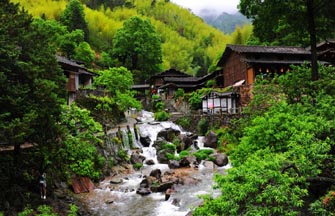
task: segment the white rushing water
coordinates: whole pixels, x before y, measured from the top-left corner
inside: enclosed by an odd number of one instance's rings
[[[212,189],[213,183],[213,173],[220,173],[224,174],[226,169],[230,169],[230,165],[216,169],[211,162],[201,163],[197,172],[192,172],[192,178],[200,180],[197,184],[181,185],[176,185],[170,198],[165,202],[165,193],[152,193],[146,196],[142,196],[136,193],[141,181],[144,179],[144,175],[149,175],[150,171],[159,168],[163,173],[169,169],[167,164],[159,164],[157,160],[156,150],[152,145],[154,140],[156,140],[158,132],[164,129],[171,128],[178,130],[182,130],[179,126],[171,122],[162,122],[152,123],[153,116],[147,112],[141,115],[145,117],[141,120],[145,123],[138,125],[140,136],[149,136],[152,142],[149,147],[142,147],[143,154],[146,158],[154,161],[155,165],[145,165],[140,171],[121,177],[122,184],[110,184],[111,178],[107,178],[90,194],[89,207],[99,216],[184,216],[190,211],[201,204],[202,200],[198,195],[209,194],[217,197],[221,191]],[[203,149],[202,136],[198,140],[198,146]]]

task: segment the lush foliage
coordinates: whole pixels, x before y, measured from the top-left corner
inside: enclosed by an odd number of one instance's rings
[[[200,133],[198,134],[203,136],[206,135],[209,129],[209,123],[207,119],[206,118],[202,118],[197,124],[197,132]]]
[[[113,39],[113,57],[118,60],[118,64],[127,68],[132,71],[134,75],[137,78],[136,83],[143,83],[149,78],[156,73],[161,71],[162,58],[162,54],[161,41],[160,37],[149,20],[144,20],[137,16],[135,16],[124,22],[123,28],[118,29]]]
[[[198,161],[205,160],[209,160],[210,158],[209,156],[214,153],[214,150],[212,149],[201,149],[197,151],[192,154],[197,158]]]
[[[333,85],[334,75],[334,69],[329,67],[322,67],[320,71],[320,80],[315,82],[305,81],[310,71],[309,67],[297,67],[290,73],[266,82],[260,82],[254,89],[255,97],[245,115],[250,117],[242,119],[239,125],[235,124],[234,130],[240,131],[231,133],[236,138],[229,138],[230,143],[236,146],[229,153],[233,168],[228,171],[228,175],[216,175],[215,179],[218,187],[222,189],[222,196],[216,198],[206,197],[204,205],[194,211],[194,215],[299,215],[303,214],[328,215],[332,213],[332,201],[331,196],[325,194],[330,188],[330,182],[334,182],[333,166],[334,162],[333,152],[335,141],[333,132],[335,125],[334,118],[330,116],[335,113],[334,104],[334,91],[329,87]],[[328,196],[327,205],[320,205]],[[269,93],[267,98],[265,92]]]
[[[198,90],[191,92],[188,96],[187,94],[187,99],[191,109],[195,110],[200,109],[201,109],[202,105],[202,97],[207,94],[213,89],[210,88],[203,88],[199,89],[196,89]]]
[[[185,130],[188,131],[188,130],[191,126],[191,119],[188,117],[182,117],[178,119],[177,118],[177,122],[175,122]]]
[[[66,106],[62,114],[62,125],[66,127],[67,132],[63,142],[64,146],[59,151],[59,169],[63,169],[65,173],[70,175],[74,173],[81,176],[87,176],[93,179],[98,179],[101,174],[101,169],[105,159],[97,153],[97,146],[101,146],[103,144],[102,137],[103,135],[102,130],[102,126],[91,117],[89,111],[78,107],[73,103],[70,107]]]
[[[170,115],[168,112],[164,111],[161,111],[157,112],[154,114],[155,120],[160,121],[167,121],[169,119]]]
[[[133,83],[133,76],[131,72],[123,67],[118,68],[111,68],[107,70],[101,71],[99,73],[100,76],[94,80],[94,85],[98,87],[104,87],[105,91],[107,91],[112,99],[111,103],[116,103],[121,111],[125,111],[130,108],[141,109],[141,103],[134,98],[134,92],[130,90]],[[108,109],[108,107],[104,107],[104,109]],[[105,102],[106,106],[109,105]]]
[[[53,46],[52,38],[49,38],[48,34],[32,23],[32,19],[25,11],[19,10],[18,5],[11,4],[7,1],[1,1],[0,6],[0,47],[1,45],[0,53],[1,57],[0,64],[0,83],[1,87],[0,94],[0,120],[1,140],[6,143],[15,145],[18,151],[19,145],[25,142],[36,143],[39,152],[34,156],[41,159],[40,163],[43,169],[45,165],[45,160],[50,150],[55,148],[54,144],[58,143],[58,137],[62,134],[60,125],[58,124],[61,111],[61,106],[65,101],[65,78],[58,65],[55,55],[55,46]],[[15,164],[17,161],[19,152],[15,153]],[[15,168],[11,168],[15,173]]]
[[[89,41],[88,40],[89,33],[88,26],[85,19],[84,8],[82,4],[79,0],[70,0],[67,5],[60,17],[60,22],[67,27],[69,31],[73,31],[79,29],[83,31],[84,33],[85,41]]]

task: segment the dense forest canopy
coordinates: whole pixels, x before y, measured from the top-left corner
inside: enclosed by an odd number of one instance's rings
[[[200,18],[186,10],[168,1],[135,0],[133,1],[87,1],[81,1],[83,4],[85,19],[88,27],[89,36],[84,38],[89,38],[89,45],[96,54],[97,61],[101,60],[102,53],[112,56],[113,40],[118,29],[122,28],[124,22],[134,16],[138,16],[145,20],[148,19],[152,23],[161,39],[162,47],[162,65],[161,70],[166,70],[172,68],[194,75],[203,75],[216,69],[216,64],[227,43],[233,43],[240,34],[245,35],[241,38],[247,40],[252,31],[251,25],[241,26],[239,34],[228,35],[208,25]],[[69,2],[64,0],[54,1],[40,0],[36,1],[20,0],[13,0],[13,2],[18,2],[35,17],[41,17],[58,21],[62,20],[63,14]],[[116,66],[108,63],[109,66]],[[240,42],[245,44],[245,41]],[[81,29],[85,32],[87,30]]]

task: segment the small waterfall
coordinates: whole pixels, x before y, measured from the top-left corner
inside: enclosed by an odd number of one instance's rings
[[[153,122],[153,113],[143,112],[140,118],[143,123],[133,124],[133,127],[125,126],[113,131],[109,135],[108,149],[112,150],[118,150],[120,146],[124,149],[141,148],[141,154],[148,160],[153,160],[155,165],[144,165],[139,171],[127,175],[110,177],[105,179],[93,193],[92,198],[89,203],[90,208],[100,216],[107,216],[111,215],[116,216],[183,216],[187,214],[191,208],[201,204],[201,199],[197,196],[210,193],[215,196],[220,194],[220,190],[212,190],[213,180],[213,172],[218,172],[222,173],[230,166],[213,169],[213,164],[209,162],[207,163],[203,161],[199,166],[198,171],[192,172],[192,178],[201,180],[198,184],[180,185],[176,186],[175,191],[166,202],[164,193],[152,193],[146,196],[141,196],[135,192],[139,187],[141,182],[148,176],[153,169],[160,169],[163,173],[169,169],[168,165],[158,163],[157,159],[156,150],[153,146],[159,132],[165,129],[171,128],[185,133],[179,126],[171,122]],[[148,147],[143,147],[139,140],[139,137],[149,137],[151,141]],[[199,137],[197,141],[199,149],[204,148],[203,141],[203,137]],[[120,139],[119,143],[115,143],[115,139]],[[176,204],[176,200],[180,202]]]

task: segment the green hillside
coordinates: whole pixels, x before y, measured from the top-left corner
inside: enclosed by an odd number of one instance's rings
[[[143,0],[123,1],[110,1],[113,2],[119,2],[119,6],[115,5],[112,8],[101,5],[93,4],[93,0],[85,0],[84,5],[85,19],[88,24],[90,41],[89,42],[98,57],[101,52],[110,52],[113,44],[113,38],[117,30],[121,28],[124,21],[134,16],[139,16],[150,21],[155,27],[157,32],[160,34],[162,43],[163,61],[162,70],[173,68],[194,75],[202,75],[215,70],[215,66],[219,56],[221,55],[227,43],[234,43],[236,36],[240,37],[241,33],[247,39],[251,33],[251,28],[247,28],[239,29],[239,33],[228,35],[213,27],[207,24],[200,18],[196,16],[187,10],[166,0],[162,1]],[[65,8],[68,1],[64,0],[59,0],[55,1],[49,0],[13,0],[13,2],[18,2],[35,17],[43,17],[58,20]]]

